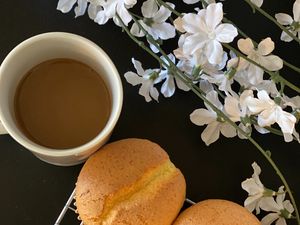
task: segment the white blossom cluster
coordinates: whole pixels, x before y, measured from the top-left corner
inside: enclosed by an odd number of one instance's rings
[[[158,102],[160,93],[165,97],[173,96],[177,88],[184,91],[190,91],[190,86],[176,75],[171,65],[174,65],[189,78],[189,83],[199,88],[206,98],[212,105],[205,103],[205,108],[196,109],[190,116],[190,121],[199,126],[207,125],[200,136],[207,146],[216,141],[222,135],[229,138],[237,136],[242,139],[250,137],[253,129],[262,134],[276,131],[282,134],[286,143],[295,140],[300,143],[299,135],[296,129],[300,116],[300,96],[287,96],[284,92],[284,85],[276,80],[276,76],[271,77],[266,74],[271,73],[276,75],[283,67],[283,60],[272,53],[275,48],[274,42],[268,36],[258,44],[249,38],[238,38],[238,29],[230,23],[223,23],[223,4],[214,0],[205,0],[206,4],[201,0],[182,0],[188,4],[202,3],[202,9],[196,8],[194,12],[182,14],[179,18],[172,12],[176,7],[174,3],[167,2],[160,4],[158,0],[145,0],[142,4],[140,17],[127,11],[136,5],[137,0],[59,0],[57,8],[64,13],[70,11],[74,6],[75,16],[81,16],[87,11],[90,18],[100,25],[105,24],[110,18],[119,26],[125,25],[133,36],[147,40],[150,48],[154,53],[159,53],[159,48],[167,39],[178,38],[178,47],[167,56],[163,55],[160,58],[163,63],[154,69],[144,69],[140,61],[133,58],[131,59],[136,72],[128,71],[124,76],[128,83],[134,86],[139,86],[139,94],[144,97],[147,102],[154,100]],[[291,218],[294,209],[289,200],[284,200],[286,194],[281,186],[277,192],[264,187],[259,178],[261,171],[259,166],[255,162],[252,166],[254,170],[253,176],[242,183],[243,189],[250,193],[244,204],[252,212],[255,208],[258,215],[261,209],[270,213],[262,219],[262,224],[267,225],[271,224],[286,225],[285,219]],[[300,0],[296,0],[293,6],[293,17],[283,13],[276,14],[277,21],[288,29],[292,34],[300,36]],[[223,46],[236,40],[239,51],[245,58],[232,52],[224,51]],[[280,38],[284,41],[294,40],[283,31]],[[249,0],[258,7],[262,6],[264,0]],[[233,126],[218,111],[222,113],[238,126],[238,130]],[[148,39],[149,35],[156,41],[156,45]]]
[[[190,116],[191,121],[195,124],[200,126],[207,125],[201,136],[204,142],[208,145],[219,139],[220,133],[226,137],[233,137],[237,135],[241,138],[246,138],[251,135],[252,128],[263,134],[271,132],[269,128],[275,124],[281,131],[286,142],[296,140],[300,142],[299,135],[295,128],[299,119],[300,109],[300,96],[287,97],[282,90],[278,90],[279,85],[265,75],[265,70],[276,72],[283,68],[283,61],[278,56],[271,54],[275,47],[274,43],[269,36],[263,40],[256,46],[250,38],[236,40],[239,51],[257,64],[256,65],[241,57],[237,57],[234,53],[224,51],[222,44],[231,43],[239,35],[236,27],[228,23],[222,23],[223,15],[223,5],[214,1],[207,1],[207,7],[170,20],[175,4],[160,5],[157,0],[147,0],[142,3],[140,18],[131,24],[132,17],[128,10],[136,4],[137,0],[59,0],[57,8],[63,12],[68,12],[75,6],[75,17],[83,15],[87,11],[91,19],[100,24],[104,24],[111,18],[117,25],[121,25],[116,16],[119,15],[125,25],[130,27],[130,32],[137,37],[142,37],[146,35],[145,31],[160,43],[166,40],[178,37],[178,47],[167,57],[183,72],[189,75],[194,85],[198,85],[205,94],[207,99],[239,126],[244,132],[238,131],[232,127],[221,117],[206,104],[206,109],[197,109]],[[153,99],[158,101],[160,92],[164,97],[170,97],[175,93],[176,87],[185,91],[190,91],[189,87],[179,79],[164,64],[156,69],[144,69],[139,61],[132,59],[136,72],[126,72],[125,77],[130,84],[140,86],[139,93],[148,103]],[[277,20],[284,25],[289,26],[295,34],[299,31],[299,24],[300,0],[296,0],[293,7],[294,18],[282,13],[276,15]],[[259,8],[263,4],[262,0],[252,0]],[[195,4],[200,0],[183,0],[188,4]],[[157,46],[150,44],[152,51],[158,53]],[[288,35],[283,32],[282,39],[288,42]],[[220,102],[218,91],[224,94]],[[169,63],[163,56],[162,60]],[[141,25],[145,30],[140,29]]]
[[[262,225],[269,225],[275,222],[275,225],[286,225],[286,219],[290,219],[294,210],[293,206],[289,200],[285,200],[285,193],[284,186],[279,187],[278,191],[276,192],[270,189],[266,188],[263,184],[260,179],[261,169],[255,161],[252,165],[254,172],[251,178],[249,178],[242,182],[242,188],[248,192],[248,198],[245,200],[244,205],[251,213],[256,209],[256,214],[260,214],[260,210],[262,210],[270,213],[263,217],[261,221]]]

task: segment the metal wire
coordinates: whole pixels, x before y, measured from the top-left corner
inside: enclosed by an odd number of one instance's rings
[[[57,219],[54,225],[60,225],[61,222],[69,209],[71,211],[74,213],[77,213],[77,211],[72,205],[73,202],[73,206],[75,202],[74,198],[75,196],[75,189],[74,189],[68,199],[62,210]],[[185,200],[186,204],[187,203],[191,205],[197,204],[195,202],[187,198]],[[81,222],[80,225],[83,225],[83,222]]]

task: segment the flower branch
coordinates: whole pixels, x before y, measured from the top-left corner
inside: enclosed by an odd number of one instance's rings
[[[279,83],[281,82],[290,88],[298,93],[300,93],[300,88],[290,82],[284,78],[278,73],[280,72],[273,72],[268,70],[263,66],[251,59],[246,56],[228,44],[224,43],[223,46],[229,50],[230,50],[233,52],[238,56],[246,60],[252,64],[260,68],[266,72],[271,78],[274,82]]]
[[[296,36],[283,26],[279,23],[278,23],[276,19],[275,19],[265,11],[259,7],[255,4],[254,4],[249,0],[243,0],[247,3],[253,8],[259,12],[264,16],[271,21],[287,34],[293,39],[300,44],[300,39],[296,37]]]

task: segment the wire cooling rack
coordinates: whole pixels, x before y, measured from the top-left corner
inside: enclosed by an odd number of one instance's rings
[[[75,198],[74,200],[75,194],[75,189],[74,189],[68,199],[66,203],[58,217],[54,225],[61,225],[61,224],[67,213],[68,212],[70,212],[74,214],[74,216],[77,216],[78,220],[79,221],[80,221],[80,219],[77,214],[75,203]],[[195,203],[195,202],[187,198],[186,197],[185,202],[190,205],[194,205]],[[80,225],[83,225],[83,222],[81,222]],[[79,222],[77,223],[79,224]]]

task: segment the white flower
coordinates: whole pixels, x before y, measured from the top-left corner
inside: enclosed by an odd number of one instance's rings
[[[83,15],[86,11],[87,6],[88,2],[87,0],[59,0],[57,6],[57,10],[59,10],[64,13],[66,13],[70,11],[77,2],[77,5],[74,10],[75,12],[75,17],[78,17]]]
[[[250,134],[252,130],[251,125],[251,121],[248,121],[247,115],[248,116],[249,115],[249,111],[246,104],[246,100],[249,96],[253,96],[253,91],[251,90],[245,90],[240,96],[239,98],[237,97],[230,96],[230,95],[225,98],[225,102],[224,106],[225,110],[229,117],[233,122],[235,122],[242,121],[239,125],[240,128],[245,132],[249,134]],[[246,137],[242,132],[238,131],[238,135],[240,139],[245,139]]]
[[[296,36],[298,32],[298,36],[300,39],[300,0],[296,0],[293,6],[293,14],[294,18],[293,19],[290,15],[283,13],[279,13],[275,15],[275,17],[280,24],[287,26],[290,32]],[[292,41],[293,39],[293,38],[283,31],[281,35],[281,40],[288,42]]]
[[[227,96],[228,95],[233,95],[235,94],[232,89],[231,86],[233,82],[233,80],[226,77],[224,73],[217,73],[219,74],[208,75],[204,74],[200,77],[203,79],[208,81],[213,84],[217,84],[219,89],[220,90],[225,92]]]
[[[259,176],[261,172],[261,169],[255,161],[253,164],[252,162],[252,167],[254,171],[252,178],[249,178],[242,182],[242,188],[246,191],[248,192],[248,198],[245,200],[244,205],[251,213],[255,208],[256,210],[256,214],[260,213],[261,204],[265,201],[267,197],[264,196],[271,196],[275,194],[275,192],[269,189],[266,189],[260,180]]]
[[[296,119],[294,115],[285,111],[271,99],[266,91],[262,90],[263,91],[258,91],[258,95],[257,93],[258,98],[250,97],[247,98],[247,105],[250,111],[254,114],[258,114],[258,119],[257,121],[259,126],[262,127],[271,126],[272,124],[277,123],[280,127],[283,133],[292,134],[294,130]]]
[[[300,142],[300,136],[298,132],[296,130],[295,128],[292,134],[283,133],[285,142],[290,142],[294,140],[294,137],[298,142],[299,144]]]
[[[70,11],[73,7],[77,1],[78,0],[59,0],[57,6],[57,10],[60,10],[61,12],[66,13]]]
[[[108,20],[112,18],[116,24],[116,25],[120,25],[120,23],[118,20],[116,15],[118,14],[123,22],[127,26],[130,21],[133,19],[127,10],[127,9],[132,8],[137,2],[137,0],[99,0],[99,4],[104,8],[96,15],[96,20],[100,25],[105,24]]]
[[[165,79],[165,80],[161,87],[161,92],[164,96],[165,97],[171,97],[175,92],[176,87],[175,86],[175,82],[176,80],[177,87],[182,90],[186,91],[190,90],[188,86],[184,84],[184,82],[180,80],[177,76],[175,76],[172,74],[170,72],[167,68],[167,67],[163,65],[164,69],[165,70],[161,70],[161,71],[159,74],[161,78],[161,79]],[[175,65],[175,57],[173,54],[169,54],[168,57]],[[166,59],[164,57],[160,57],[167,63],[168,63]]]
[[[276,221],[275,225],[286,225],[286,223],[285,219],[287,219],[291,218],[293,211],[294,213],[294,208],[292,204],[291,204],[289,200],[284,200],[285,198],[284,186],[281,186],[278,191],[278,193],[275,201],[273,197],[268,197],[261,203],[260,207],[264,210],[273,213],[270,213],[264,217],[261,221],[262,225],[269,225]]]
[[[232,137],[236,136],[236,131],[234,127],[218,118],[217,114],[206,104],[207,109],[203,109],[203,108],[195,110],[190,116],[191,121],[195,124],[199,126],[203,126],[203,125],[207,124],[207,126],[204,130],[201,135],[202,140],[204,141],[206,145],[209,145],[214,142],[219,138],[221,132],[224,136],[229,138]],[[210,91],[206,96],[206,98],[218,108],[218,109],[223,110],[223,106],[219,100],[218,95],[215,91]]]
[[[292,107],[292,109],[296,111],[299,110],[300,110],[300,96],[295,96],[291,98],[285,95],[283,95],[282,101],[283,99],[283,104],[284,106],[288,106]]]
[[[142,4],[142,13],[144,18],[143,20],[139,20],[139,22],[152,37],[156,40],[160,38],[160,39],[165,40],[175,37],[176,33],[175,31],[175,27],[165,21],[171,16],[171,11],[164,6],[161,6],[159,9],[155,0],[148,0]],[[139,28],[138,24],[134,23],[131,29],[131,33],[137,36],[141,37],[145,35],[143,31]],[[167,3],[170,7],[174,8],[176,6],[175,5],[171,3]]]
[[[97,18],[98,13],[100,16],[103,10],[103,7],[101,6],[99,2],[101,0],[89,0],[88,10],[88,14],[90,18],[90,19],[94,20],[94,22],[101,24],[103,24],[98,20],[102,17]]]
[[[201,50],[208,59],[211,64],[218,64],[222,62],[223,53],[223,49],[221,43],[231,43],[238,33],[237,30],[233,25],[225,23],[226,24],[221,24],[223,16],[223,11],[221,3],[212,3],[205,9],[200,10],[198,14],[190,13],[184,15],[182,19],[182,27],[188,34],[184,41],[183,48],[184,54],[189,55],[199,54]]]
[[[274,71],[280,70],[283,66],[283,61],[277,56],[269,54],[274,50],[274,42],[270,38],[263,39],[259,44],[256,50],[250,38],[246,39],[238,39],[238,47],[244,54],[248,56],[248,58],[252,60],[266,68],[267,70]],[[263,81],[264,70],[255,65],[240,57],[240,66],[246,71],[247,77],[249,81],[252,85],[257,85]]]
[[[194,4],[199,2],[200,0],[183,0],[184,3],[189,4]],[[203,0],[207,3],[205,4],[201,1],[202,3],[203,9],[205,6],[207,4],[215,3],[215,0]]]
[[[183,0],[184,3],[189,4],[194,4],[200,1],[201,0]]]
[[[203,53],[202,49],[198,49],[193,55],[187,54],[184,52],[183,48],[185,41],[185,40],[188,36],[188,34],[183,34],[185,35],[181,35],[178,41],[178,48],[174,50],[174,54],[179,60],[186,61],[186,63],[190,65],[191,70],[190,72],[186,71],[187,73],[191,73],[193,68],[195,67],[199,67],[205,73],[210,75],[219,74],[222,69],[226,66],[226,64],[228,57],[226,52],[223,53],[222,57],[222,61],[218,64],[211,64]]]
[[[143,96],[144,96],[146,101],[149,102],[153,99],[152,98],[158,101],[159,92],[157,90],[154,86],[154,84],[160,83],[161,79],[161,78],[158,73],[158,69],[150,69],[144,70],[140,62],[132,58],[132,62],[137,72],[137,74],[133,72],[128,72],[124,75],[128,83],[132,84],[133,86],[141,84],[141,86],[139,90],[139,94]]]
[[[261,7],[263,3],[263,0],[249,0],[258,7]]]

